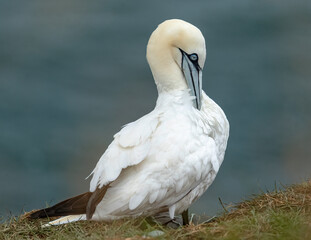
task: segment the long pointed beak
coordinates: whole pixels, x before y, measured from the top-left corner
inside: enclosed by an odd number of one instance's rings
[[[183,72],[192,96],[195,96],[195,99],[193,101],[193,106],[197,108],[199,111],[201,108],[202,102],[202,71],[197,61],[193,61],[189,58],[188,54],[181,50],[182,54],[182,66]]]

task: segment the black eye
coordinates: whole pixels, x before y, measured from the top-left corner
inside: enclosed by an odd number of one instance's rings
[[[190,55],[189,56],[190,60],[194,62],[196,62],[198,59],[198,55],[194,53]]]

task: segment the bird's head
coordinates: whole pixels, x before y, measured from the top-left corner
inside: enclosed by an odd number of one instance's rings
[[[200,30],[191,24],[181,20],[173,19],[172,20],[168,20],[160,24],[150,37],[147,48],[147,59],[151,69],[159,92],[177,90],[190,89],[190,94],[195,97],[193,104],[197,109],[201,109],[202,81],[202,71],[204,64],[206,55],[205,40]]]

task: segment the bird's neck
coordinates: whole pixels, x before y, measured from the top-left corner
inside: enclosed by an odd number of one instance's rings
[[[180,50],[176,48],[172,50],[170,45],[166,42],[160,38],[153,38],[154,40],[150,39],[147,48],[147,59],[155,82],[159,93],[178,89],[179,90],[187,88],[187,84],[181,69],[180,66],[181,63],[178,64],[174,59],[173,55],[176,54],[174,51],[178,51],[179,55]],[[180,58],[181,61],[181,55]]]
[[[159,91],[158,100],[157,98],[156,108],[192,108],[192,101],[193,97],[190,94],[188,89],[174,89],[176,90],[164,91]]]

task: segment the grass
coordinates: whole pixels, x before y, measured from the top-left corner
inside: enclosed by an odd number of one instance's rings
[[[157,230],[163,231],[163,235],[156,237],[160,239],[269,239],[311,239],[311,180],[301,184],[285,187],[282,191],[277,190],[259,195],[233,206],[226,206],[226,211],[220,216],[207,223],[196,225],[192,224],[186,227],[181,227],[177,229],[172,229],[152,223],[146,219],[132,219],[117,221],[111,223],[99,222],[88,222],[84,221],[60,226],[45,228],[41,228],[41,224],[47,222],[42,220],[34,221],[30,221],[21,217],[17,218],[13,218],[5,223],[0,225],[0,239],[109,239],[148,239],[150,232]]]

